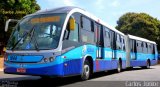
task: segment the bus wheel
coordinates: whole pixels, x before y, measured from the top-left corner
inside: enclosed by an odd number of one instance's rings
[[[149,69],[150,67],[150,61],[148,59],[147,64],[146,66],[142,66],[143,69]]]
[[[83,71],[81,75],[81,79],[84,80],[88,80],[90,75],[90,65],[88,61],[85,61],[83,67]]]
[[[151,62],[147,61],[147,65],[146,68],[149,69],[150,67],[150,63]]]
[[[118,65],[117,72],[120,73],[118,72],[122,72],[122,64],[119,60]]]

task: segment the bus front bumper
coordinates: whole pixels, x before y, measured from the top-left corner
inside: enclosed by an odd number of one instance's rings
[[[4,66],[4,73],[11,74],[27,75],[44,76],[52,76],[63,77],[63,73],[62,71],[63,67],[63,63],[61,64],[52,65],[42,64],[22,64],[24,65],[20,64],[13,64],[5,63]]]

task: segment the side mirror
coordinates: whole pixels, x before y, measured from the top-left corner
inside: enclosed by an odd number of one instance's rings
[[[75,19],[74,18],[70,18],[69,21],[69,29],[73,31],[75,30]]]
[[[20,20],[13,19],[9,19],[6,21],[5,28],[5,32],[9,31],[8,30],[8,27],[10,22],[18,22]]]

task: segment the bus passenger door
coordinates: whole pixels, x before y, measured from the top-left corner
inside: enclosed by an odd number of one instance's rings
[[[112,55],[112,59],[116,59],[116,54],[115,49],[116,51],[116,43],[115,32],[111,31],[110,30],[111,34],[110,32],[111,36],[111,43]]]
[[[97,59],[103,59],[103,48],[102,50],[103,46],[103,30],[101,25],[97,24],[96,25],[95,29],[96,27],[96,34],[97,42],[96,40],[97,50],[97,54],[96,52],[97,56]]]
[[[137,54],[136,45],[136,41],[134,40],[130,40],[130,44],[131,52],[131,60],[136,60],[137,59],[137,55],[136,52]]]
[[[111,48],[112,52],[111,50],[112,54],[111,65],[111,69],[116,69],[117,67],[117,58],[116,54],[117,56],[116,49],[116,33],[113,31],[111,31],[110,35],[111,33]]]
[[[96,71],[100,71],[105,69],[103,69],[103,65],[104,59],[103,61],[104,58],[104,54],[103,56],[104,53],[103,46],[104,48],[103,43],[104,45],[103,40],[103,31],[102,27],[103,29],[102,25],[96,23],[95,26],[95,32],[96,44],[97,48],[96,53]]]

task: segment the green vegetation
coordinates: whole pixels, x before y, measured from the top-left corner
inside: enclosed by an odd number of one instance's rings
[[[158,49],[160,49],[160,21],[158,19],[154,18],[149,15],[145,13],[127,13],[123,15],[122,15],[117,22],[118,26],[117,24],[116,29],[117,29],[126,34],[129,34],[137,36],[148,39],[154,41],[158,44]]]
[[[11,28],[15,26],[15,24],[11,24],[12,27],[8,27],[10,28],[8,32],[6,33],[4,32],[5,22],[9,19],[20,19],[24,16],[28,14],[30,14],[40,9],[39,5],[36,2],[36,0],[0,0],[0,42],[6,45],[8,39],[10,35],[12,30]]]

